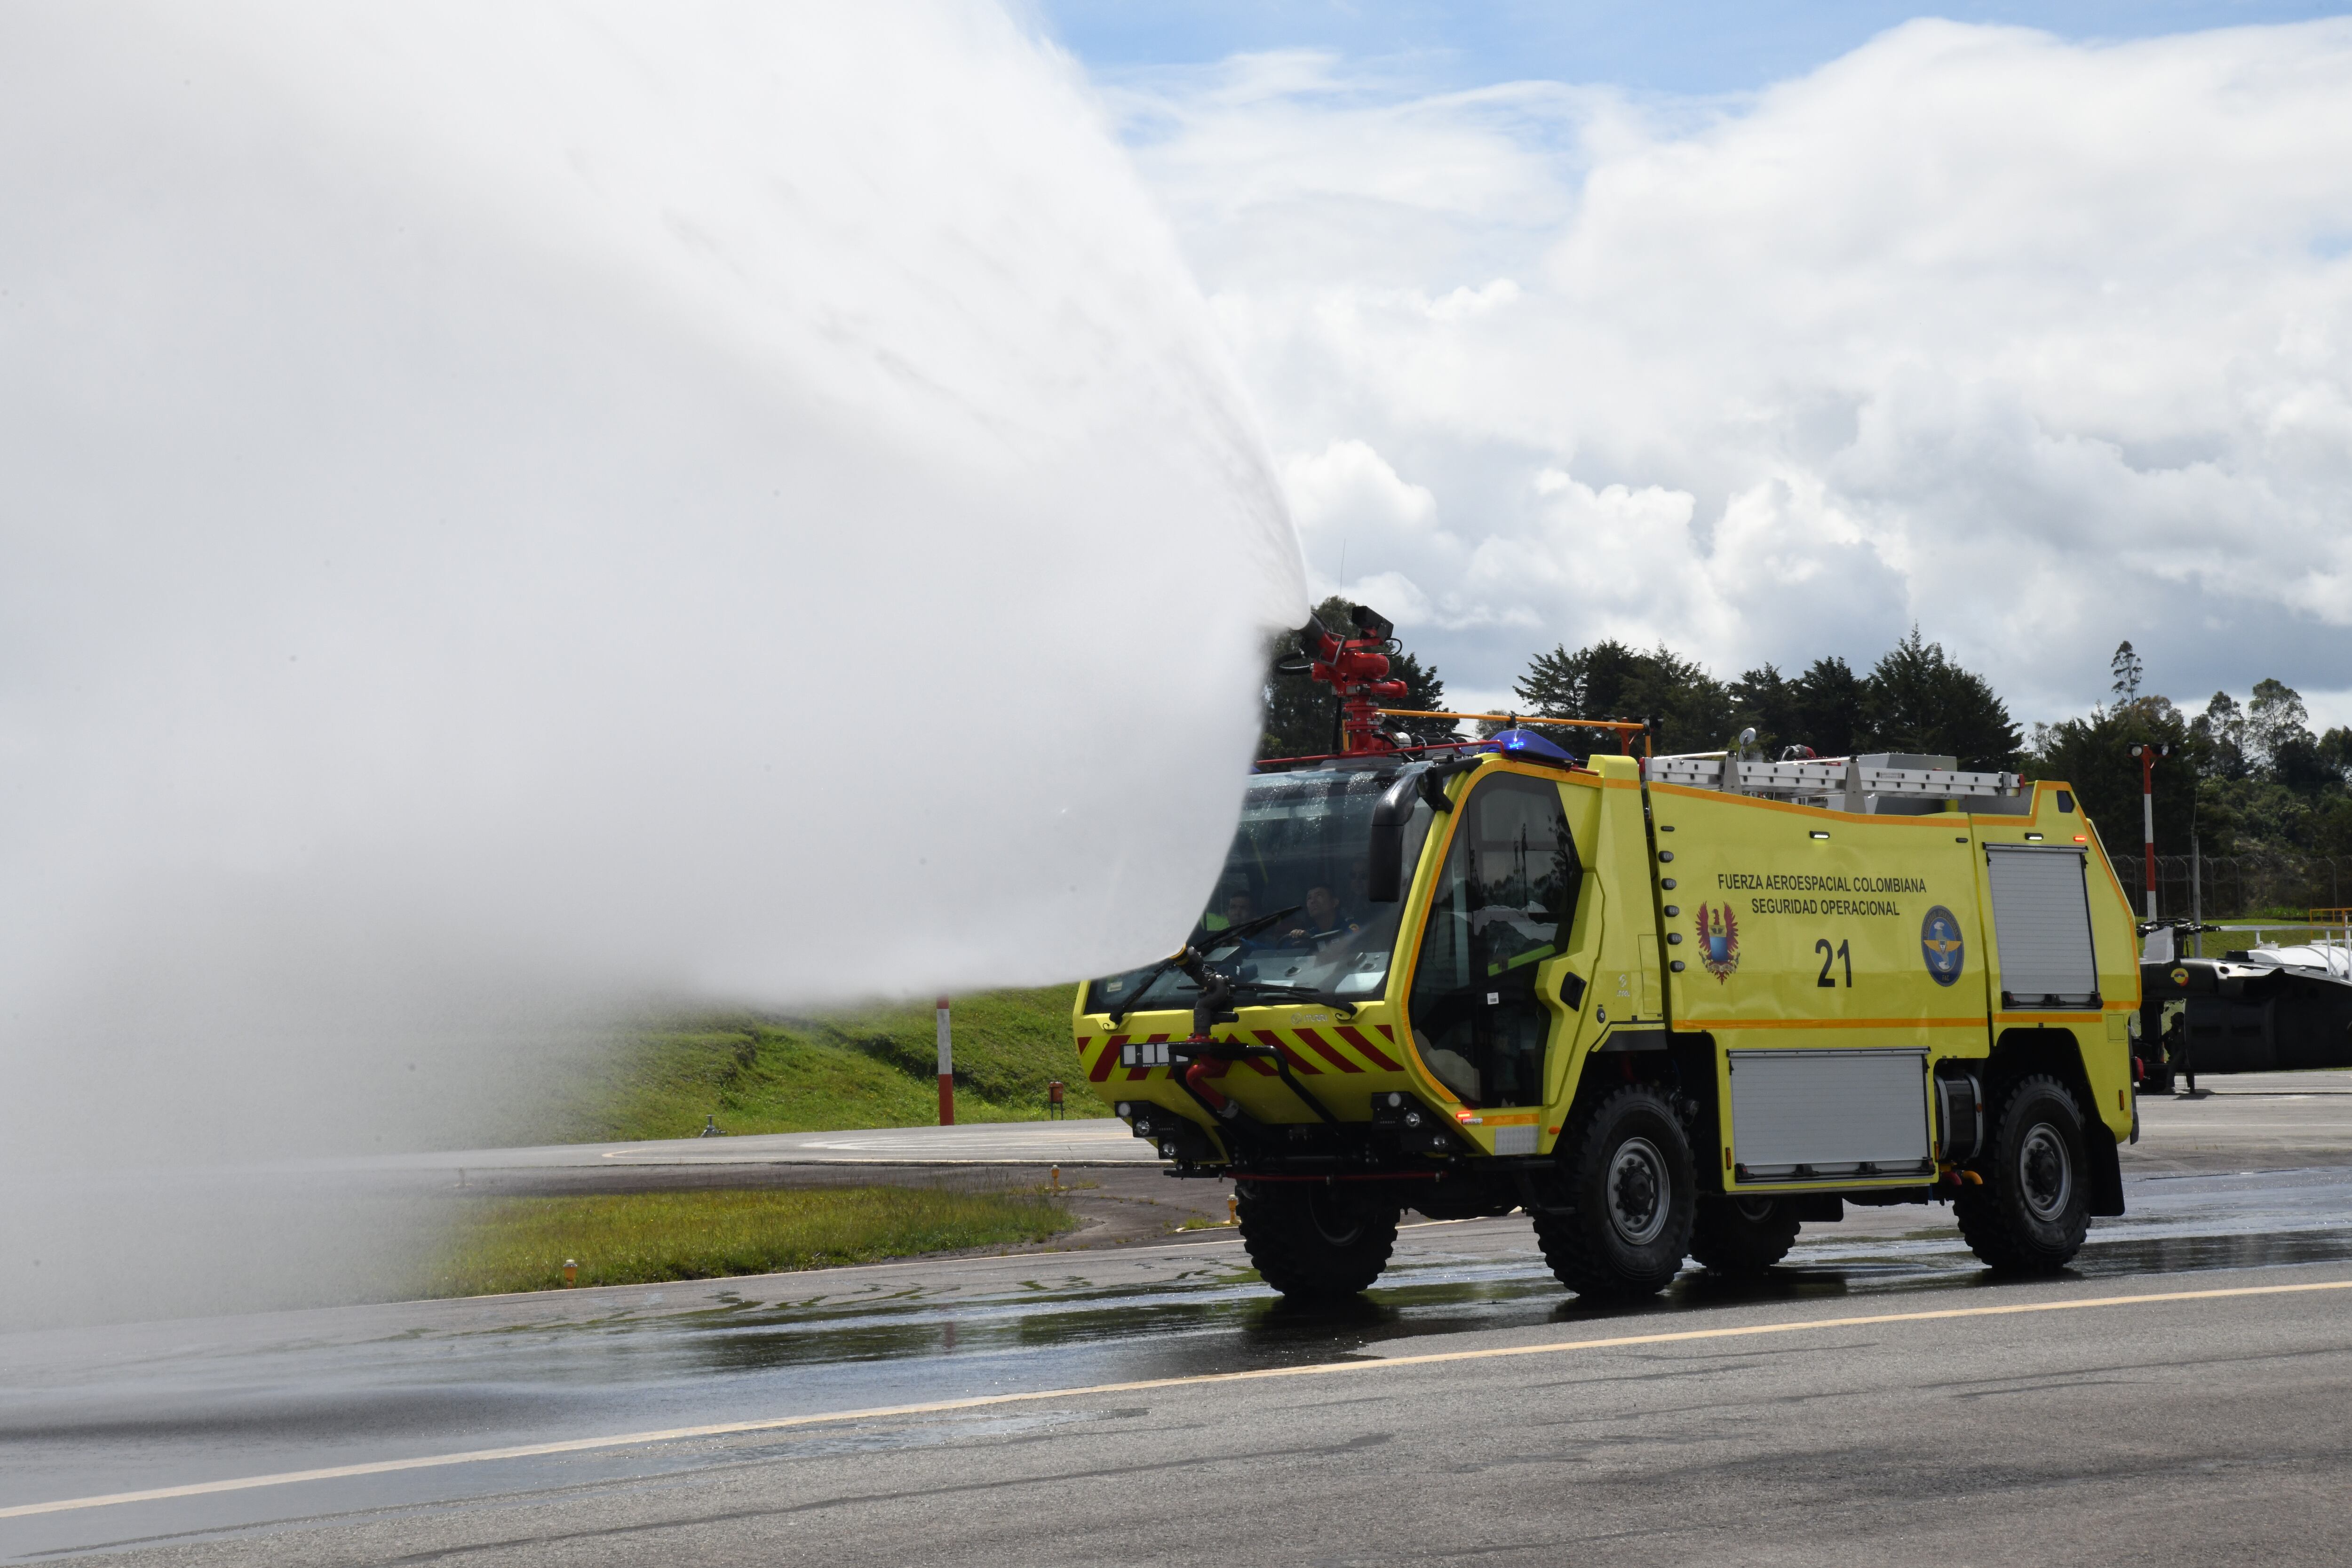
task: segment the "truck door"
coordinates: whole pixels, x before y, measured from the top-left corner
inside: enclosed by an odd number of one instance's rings
[[[1552,1016],[1536,992],[1538,964],[1561,952],[1572,924],[1581,869],[1557,785],[1533,778],[1504,773],[1478,783],[1455,810],[1456,823],[1431,900],[1408,996],[1407,1022],[1423,1066],[1468,1106],[1540,1106],[1544,1091],[1544,1054]]]

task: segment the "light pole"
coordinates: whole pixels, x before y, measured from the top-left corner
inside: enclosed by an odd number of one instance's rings
[[[2201,911],[2201,858],[2198,837],[2197,799],[2192,791],[2191,855],[2190,859],[2192,905],[2191,919],[2192,928],[2200,928],[2203,925]],[[2194,938],[2194,955],[2202,958],[2202,932],[2200,929]]]
[[[2158,916],[2156,851],[2154,842],[2152,797],[2152,771],[2158,758],[2168,755],[2170,746],[2134,742],[2128,750],[2141,762],[2143,779],[2143,815],[2146,879],[2144,889],[2147,919],[2152,922]]]

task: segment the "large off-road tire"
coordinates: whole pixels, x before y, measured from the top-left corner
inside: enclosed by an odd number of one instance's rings
[[[1799,1234],[1800,1224],[1789,1205],[1770,1198],[1705,1195],[1698,1198],[1689,1248],[1692,1258],[1711,1271],[1720,1275],[1750,1276],[1765,1273],[1789,1252]]]
[[[1267,1285],[1295,1300],[1328,1300],[1353,1295],[1369,1288],[1384,1269],[1395,1242],[1400,1209],[1393,1204],[1368,1200],[1344,1184],[1243,1182],[1236,1183],[1236,1219],[1246,1251]]]
[[[1614,1090],[1580,1115],[1560,1147],[1559,1189],[1568,1212],[1535,1213],[1535,1230],[1548,1264],[1562,1284],[1583,1298],[1599,1300],[1627,1300],[1655,1294],[1673,1279],[1682,1266],[1695,1221],[1696,1175],[1692,1153],[1681,1122],[1664,1096],[1646,1085],[1629,1085]]]
[[[1994,1135],[1987,1158],[1977,1165],[1982,1184],[1964,1185],[1954,1202],[1955,1217],[1969,1247],[1988,1266],[1999,1272],[2045,1275],[2058,1272],[2074,1257],[2087,1231],[2090,1173],[2081,1112],[2071,1092],[2053,1076],[2035,1074],[2011,1084],[1993,1120]]]

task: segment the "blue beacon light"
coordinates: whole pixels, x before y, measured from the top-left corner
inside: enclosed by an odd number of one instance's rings
[[[1499,732],[1492,738],[1492,742],[1501,753],[1573,764],[1577,759],[1553,742],[1528,730],[1515,728]]]

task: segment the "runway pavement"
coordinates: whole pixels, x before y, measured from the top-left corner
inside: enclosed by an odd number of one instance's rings
[[[1411,1226],[1381,1288],[1347,1312],[1299,1313],[1268,1297],[1225,1232],[1096,1253],[949,1259],[706,1283],[0,1335],[0,1552],[95,1552],[143,1563],[1062,1563],[1729,1562],[2339,1562],[2351,1553],[2336,1503],[2352,1476],[2352,1079],[2221,1081],[2213,1099],[2145,1102],[2143,1142],[2126,1162],[2129,1215],[2099,1226],[2067,1279],[2026,1286],[1990,1282],[1936,1208],[1880,1209],[1813,1229],[1769,1281],[1732,1287],[1695,1270],[1642,1310],[1593,1312],[1549,1280],[1523,1218]],[[180,1496],[48,1507],[164,1487]]]

